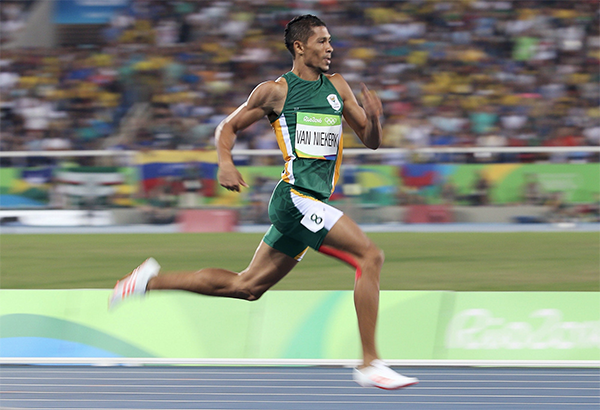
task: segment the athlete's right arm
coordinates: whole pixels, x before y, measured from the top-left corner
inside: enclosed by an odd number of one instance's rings
[[[259,84],[252,92],[247,101],[220,123],[215,132],[215,140],[217,149],[219,170],[217,177],[220,185],[229,190],[240,192],[240,186],[249,187],[243,178],[234,165],[231,151],[234,145],[237,133],[261,119],[266,115],[272,115],[280,105],[281,99],[281,84],[273,81],[269,81]]]

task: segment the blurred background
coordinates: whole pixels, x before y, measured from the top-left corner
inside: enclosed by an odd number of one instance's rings
[[[380,151],[365,150],[349,128],[344,132],[344,166],[331,202],[362,223],[587,223],[600,221],[600,7],[597,0],[451,0],[361,1],[321,0],[286,1],[272,0],[189,1],[140,0],[2,0],[1,5],[0,82],[1,111],[0,162],[0,221],[2,225],[113,225],[142,224],[175,226],[184,231],[224,231],[269,223],[266,211],[270,195],[284,164],[269,123],[265,118],[238,135],[234,159],[251,187],[240,194],[225,192],[216,183],[217,160],[214,148],[214,130],[222,119],[245,101],[252,89],[262,81],[275,79],[291,69],[292,60],[282,41],[285,24],[295,15],[313,13],[325,21],[333,38],[334,55],[331,71],[341,73],[358,94],[362,81],[381,96],[384,108],[384,142]]]

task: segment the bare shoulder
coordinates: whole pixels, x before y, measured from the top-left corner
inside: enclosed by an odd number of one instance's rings
[[[259,107],[264,109],[266,111],[273,111],[279,113],[283,107],[287,92],[287,83],[284,78],[281,77],[273,81],[266,81],[259,84],[252,92],[248,100],[248,104],[249,108]]]
[[[327,77],[334,86],[342,98],[345,100],[351,95],[353,95],[351,89],[349,85],[340,73],[335,73],[333,74],[326,74]]]

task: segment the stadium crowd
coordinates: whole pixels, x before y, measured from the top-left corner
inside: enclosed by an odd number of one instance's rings
[[[13,0],[2,1],[0,12],[0,22],[2,23],[0,26],[0,44],[12,41],[17,33],[24,28],[28,17],[28,11],[36,0],[21,0],[17,1]]]
[[[319,15],[327,24],[333,36],[334,57],[331,72],[340,72],[357,92],[361,81],[377,91],[384,104],[384,146],[400,148],[444,147],[571,146],[599,146],[600,142],[600,10],[597,0],[409,0],[405,1],[271,0],[185,1],[133,0],[129,9],[115,16],[104,30],[101,44],[39,49],[11,49],[3,46],[0,58],[0,91],[2,115],[0,150],[175,149],[211,148],[215,126],[240,103],[259,82],[276,78],[290,68],[292,61],[283,43],[282,29],[293,15],[308,13]],[[241,133],[236,146],[240,148],[278,148],[266,119]],[[148,113],[128,139],[108,138],[116,134],[126,113],[137,103],[147,103]],[[551,159],[597,161],[597,154],[573,153]],[[346,131],[345,147],[360,146],[350,130]],[[518,160],[533,160],[529,154],[520,154]],[[492,157],[487,160],[502,161],[504,157]],[[412,159],[425,162],[433,157]]]

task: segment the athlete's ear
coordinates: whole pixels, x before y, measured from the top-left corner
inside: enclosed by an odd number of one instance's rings
[[[304,53],[304,45],[301,41],[297,40],[296,40],[293,45],[294,46],[295,56],[302,56]]]

